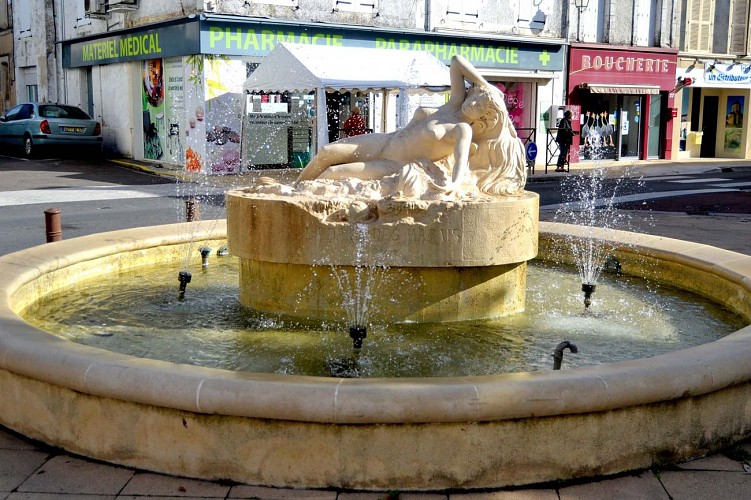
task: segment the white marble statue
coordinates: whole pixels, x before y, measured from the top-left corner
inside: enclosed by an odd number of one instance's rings
[[[451,94],[447,103],[436,109],[419,108],[407,126],[395,132],[368,134],[345,138],[324,146],[299,175],[296,184],[297,189],[331,195],[341,191],[368,191],[372,196],[394,196],[423,199],[459,199],[476,197],[482,194],[512,196],[523,191],[526,179],[524,147],[518,138],[505,106],[503,93],[487,82],[466,59],[456,55],[451,62]],[[336,181],[325,187],[306,185],[317,178]],[[465,80],[471,84],[466,88]]]

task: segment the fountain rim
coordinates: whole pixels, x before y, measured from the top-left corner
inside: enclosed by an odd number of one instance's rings
[[[596,412],[698,396],[751,381],[751,325],[743,328],[717,341],[653,357],[567,370],[459,377],[384,379],[341,379],[295,375],[244,373],[144,359],[69,342],[28,325],[14,311],[14,293],[37,279],[83,262],[168,245],[195,244],[197,249],[202,241],[223,240],[226,236],[226,221],[204,221],[107,232],[48,244],[0,257],[0,274],[6,278],[0,289],[0,370],[89,395],[198,413],[307,422],[346,424],[433,423],[476,422]],[[595,230],[595,237],[634,247],[640,251],[718,275],[751,295],[751,256],[686,241],[613,230]],[[540,237],[558,239],[577,234],[576,226],[541,222]]]

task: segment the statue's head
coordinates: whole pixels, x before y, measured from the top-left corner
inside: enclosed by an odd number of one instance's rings
[[[490,139],[497,136],[503,126],[508,122],[508,113],[504,101],[504,97],[501,91],[494,87],[482,85],[482,86],[471,86],[462,107],[462,112],[470,121],[473,132],[473,140],[482,139]]]

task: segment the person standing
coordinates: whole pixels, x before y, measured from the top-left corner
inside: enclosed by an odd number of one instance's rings
[[[571,121],[572,113],[570,110],[566,110],[563,117],[560,122],[556,136],[556,141],[559,146],[559,154],[555,171],[558,172],[564,172],[565,168],[564,167],[567,161],[570,148],[575,134],[572,128]]]
[[[360,110],[358,106],[354,106],[350,116],[344,123],[342,129],[347,137],[365,134],[366,130],[366,125],[363,117],[360,113]]]

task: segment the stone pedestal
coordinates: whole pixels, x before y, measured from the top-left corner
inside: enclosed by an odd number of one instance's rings
[[[519,196],[469,202],[331,199],[254,193],[250,190],[235,190],[227,194],[228,245],[231,253],[241,259],[241,303],[255,310],[315,320],[348,320],[356,307],[371,321],[456,321],[496,317],[521,311],[524,306],[527,261],[537,255],[539,199],[535,193],[526,192]]]

